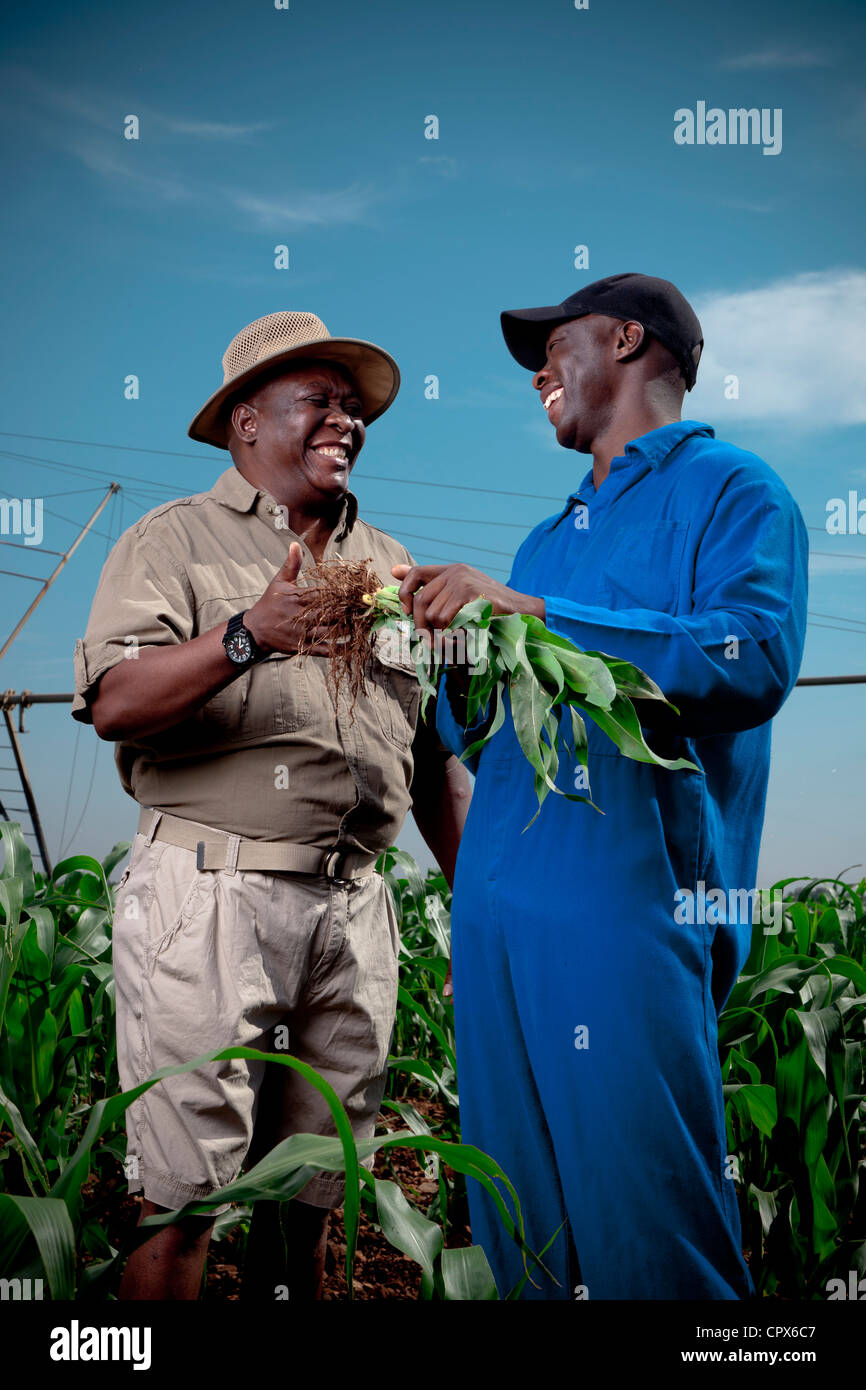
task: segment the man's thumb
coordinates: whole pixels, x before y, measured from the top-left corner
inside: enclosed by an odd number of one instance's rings
[[[303,558],[302,546],[297,542],[291,542],[288,554],[280,569],[275,577],[287,582],[295,582],[301,569]]]

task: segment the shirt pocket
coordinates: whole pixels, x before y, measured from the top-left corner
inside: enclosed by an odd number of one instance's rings
[[[685,521],[665,520],[649,523],[636,523],[618,527],[606,556],[598,590],[599,605],[615,610],[633,608],[673,613],[678,611],[681,574],[689,523]]]
[[[372,681],[371,700],[380,727],[385,737],[398,748],[405,750],[411,747],[416,732],[421,696],[421,691],[410,655],[396,633],[386,629],[379,632],[368,680]]]
[[[242,741],[297,731],[309,723],[311,711],[308,682],[303,659],[275,654],[246,670],[202,707],[199,714],[207,733],[223,738]]]

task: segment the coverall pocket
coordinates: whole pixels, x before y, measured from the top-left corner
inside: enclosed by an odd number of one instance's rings
[[[609,552],[599,586],[599,603],[614,610],[637,608],[663,612],[677,612],[685,543],[689,522],[663,519],[657,522],[625,525],[618,528]]]

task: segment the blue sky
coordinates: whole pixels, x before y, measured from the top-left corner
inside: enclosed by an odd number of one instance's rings
[[[687,4],[556,0],[478,5],[373,3],[196,3],[81,4],[69,9],[20,9],[8,23],[0,95],[7,196],[2,230],[5,303],[0,495],[45,497],[44,548],[63,550],[112,477],[125,485],[5,659],[4,689],[70,690],[72,644],[82,634],[109,538],[158,501],[208,487],[229,459],[186,438],[188,420],[220,381],[220,354],[240,326],[276,308],[313,309],[335,333],[379,341],[400,361],[404,385],[392,410],[371,428],[353,480],[364,513],[426,559],[466,559],[501,574],[524,533],[577,485],[589,461],[558,448],[523,371],[507,355],[498,328],[501,308],[555,302],[598,276],[633,269],[674,279],[699,310],[708,346],[686,413],[766,459],[784,477],[812,528],[811,622],[802,674],[866,672],[866,537],[823,533],[828,498],[866,493],[863,315],[866,308],[862,166],[866,139],[866,99],[861,70],[866,14],[852,3]],[[774,755],[760,877],[833,872],[863,861],[864,688],[797,689],[774,724]],[[119,788],[109,747],[75,726],[63,707],[31,710],[24,745],[51,847],[101,852],[134,832],[135,807]],[[673,112],[697,105],[782,109],[782,152],[766,157],[759,146],[677,146]],[[10,629],[36,585],[3,576],[4,616]],[[3,547],[2,567],[45,576],[52,557]],[[139,116],[140,140],[123,139],[124,117]],[[140,377],[140,399],[124,400],[126,374]],[[275,245],[289,245],[290,269],[274,269]],[[589,246],[589,269],[574,269],[574,246]],[[424,399],[427,375],[440,377],[439,400]],[[439,117],[439,140],[424,139],[426,116]],[[724,398],[727,375],[739,377],[739,399]]]

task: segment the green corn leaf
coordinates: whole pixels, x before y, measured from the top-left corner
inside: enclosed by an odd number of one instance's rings
[[[768,1136],[772,1134],[778,1119],[778,1114],[775,1090],[772,1086],[748,1083],[735,1088],[733,1099],[734,1105],[740,1115],[754,1123],[761,1133]]]
[[[398,988],[398,999],[404,1006],[422,1022],[439,1043],[443,1054],[451,1066],[456,1070],[456,1059],[452,1048],[446,1037],[443,1029],[435,1021],[423,1005],[416,999],[401,984]]]
[[[460,761],[464,761],[471,757],[493,738],[502,726],[505,719],[505,704],[502,691],[504,682],[500,680],[493,689],[491,697],[493,704],[493,716],[491,722],[483,734],[476,740],[461,754]]]
[[[779,963],[773,963],[748,982],[748,999],[751,1004],[771,990],[787,994],[794,994],[806,979],[813,975],[819,967],[817,962],[805,956],[789,954]]]
[[[11,982],[16,971],[30,923],[28,919],[21,920],[20,915],[22,892],[22,880],[11,878],[4,881],[0,880],[0,903],[6,915],[6,922],[0,925],[0,938],[2,942],[0,949],[0,1030],[3,1026]]]
[[[20,921],[24,898],[24,884],[22,878],[13,876],[0,879],[0,907],[3,911],[4,919],[2,923],[7,953],[11,954],[11,943]]]
[[[27,1197],[0,1193],[0,1268],[5,1274],[15,1269],[14,1260],[29,1233],[35,1241],[53,1300],[72,1300],[75,1296],[75,1233],[66,1204],[61,1200],[49,1197]]]
[[[431,1285],[435,1283],[435,1264],[443,1248],[444,1238],[440,1227],[426,1218],[409,1203],[399,1187],[392,1181],[376,1179],[365,1173],[363,1178],[375,1191],[378,1219],[384,1234],[389,1243],[419,1264]]]
[[[823,1153],[819,1153],[810,1168],[810,1185],[812,1200],[812,1219],[811,1242],[813,1252],[819,1259],[823,1259],[833,1251],[839,1226],[839,1221],[836,1212],[836,1194],[834,1184]]]
[[[417,910],[422,913],[427,893],[426,882],[413,856],[396,847],[391,847],[388,852],[389,861],[388,866],[388,873],[396,880],[405,882],[410,896]]]
[[[127,856],[131,848],[131,842],[120,842],[115,844],[109,853],[102,862],[102,866],[104,874],[107,879],[120,862]]]
[[[499,1298],[494,1278],[482,1246],[473,1245],[469,1247],[443,1250],[441,1256],[441,1270],[446,1299],[453,1301],[491,1301]]]
[[[578,708],[573,704],[568,705],[572,726],[574,753],[583,768],[588,768],[588,744],[586,724]]]
[[[843,1031],[842,1015],[836,1004],[822,1009],[795,1011],[801,1026],[811,1055],[826,1081],[828,1077],[828,1052],[832,1047],[834,1039]]]
[[[584,696],[587,702],[608,709],[617,694],[616,682],[604,659],[598,655],[582,652],[573,643],[552,632],[537,618],[528,615],[523,618],[530,637],[555,655],[571,688],[577,693]]]
[[[565,678],[562,666],[551,648],[529,640],[525,648],[533,673],[554,701],[558,700],[565,690]]]
[[[534,678],[521,674],[512,676],[510,691],[512,719],[519,744],[528,762],[548,786],[553,786],[548,777],[541,742],[541,733],[545,718],[550,708],[550,700]]]
[[[512,678],[521,671],[529,673],[531,669],[526,651],[527,628],[520,614],[512,614],[492,619],[489,629],[489,640],[494,653]]]
[[[489,660],[484,671],[472,674],[467,695],[466,708],[466,719],[467,727],[473,723],[482,709],[486,706],[495,690],[501,690],[503,682],[503,668],[497,660]]]
[[[472,626],[487,628],[490,624],[493,612],[493,607],[491,601],[481,598],[477,598],[464,605],[448,625],[448,630],[456,630]]]
[[[755,1201],[759,1214],[764,1235],[768,1235],[778,1212],[776,1200],[777,1193],[760,1189],[753,1182],[749,1187],[748,1191]]]
[[[84,879],[78,886],[83,895],[91,891],[94,898],[104,896],[106,902],[110,902],[110,891],[103,865],[96,859],[86,855],[73,855],[55,865],[52,875],[52,884],[57,885],[60,879],[79,871],[94,878],[98,886],[91,889]]]
[[[28,908],[30,918],[36,925],[36,943],[49,964],[53,961],[57,942],[57,924],[53,913],[49,907],[42,905]]]
[[[7,821],[0,821],[0,844],[3,850],[4,861],[0,879],[16,879],[20,881],[23,901],[30,901],[34,893],[34,877],[32,857],[20,824]]]
[[[390,1099],[386,1097],[382,1103],[382,1108],[391,1110],[400,1115],[413,1134],[432,1137],[432,1131],[427,1121],[414,1106],[407,1102]]]
[[[411,1076],[431,1086],[433,1090],[439,1092],[448,1105],[456,1108],[458,1103],[457,1096],[444,1079],[442,1075],[438,1074],[432,1065],[424,1059],[411,1056],[389,1056],[388,1062],[391,1069],[397,1072]]]
[[[842,977],[852,982],[860,994],[866,994],[866,970],[857,961],[837,953],[828,958],[827,964],[832,976]]]
[[[38,1195],[31,1179],[35,1176],[45,1193],[50,1187],[48,1171],[43,1158],[33,1137],[26,1125],[19,1109],[2,1089],[0,1089],[0,1115],[13,1134],[16,1148],[25,1161],[24,1168],[25,1178],[34,1196]]]
[[[746,1073],[751,1083],[760,1084],[760,1071],[757,1065],[752,1062],[741,1052],[732,1046],[729,1054],[729,1058],[732,1064],[738,1065]]]
[[[685,769],[702,772],[695,764],[684,758],[666,760],[653,753],[646,743],[634,708],[630,700],[623,696],[617,696],[609,711],[587,707],[584,711],[612,740],[624,755],[633,759],[674,770]]]
[[[601,652],[588,651],[584,654],[602,661],[615,681],[618,692],[632,699],[652,699],[670,705],[659,686],[643,671],[631,663]]]
[[[442,955],[447,957],[450,952],[450,916],[442,901],[441,897],[434,893],[427,893],[424,902],[424,918]],[[425,966],[430,963],[425,962]]]

